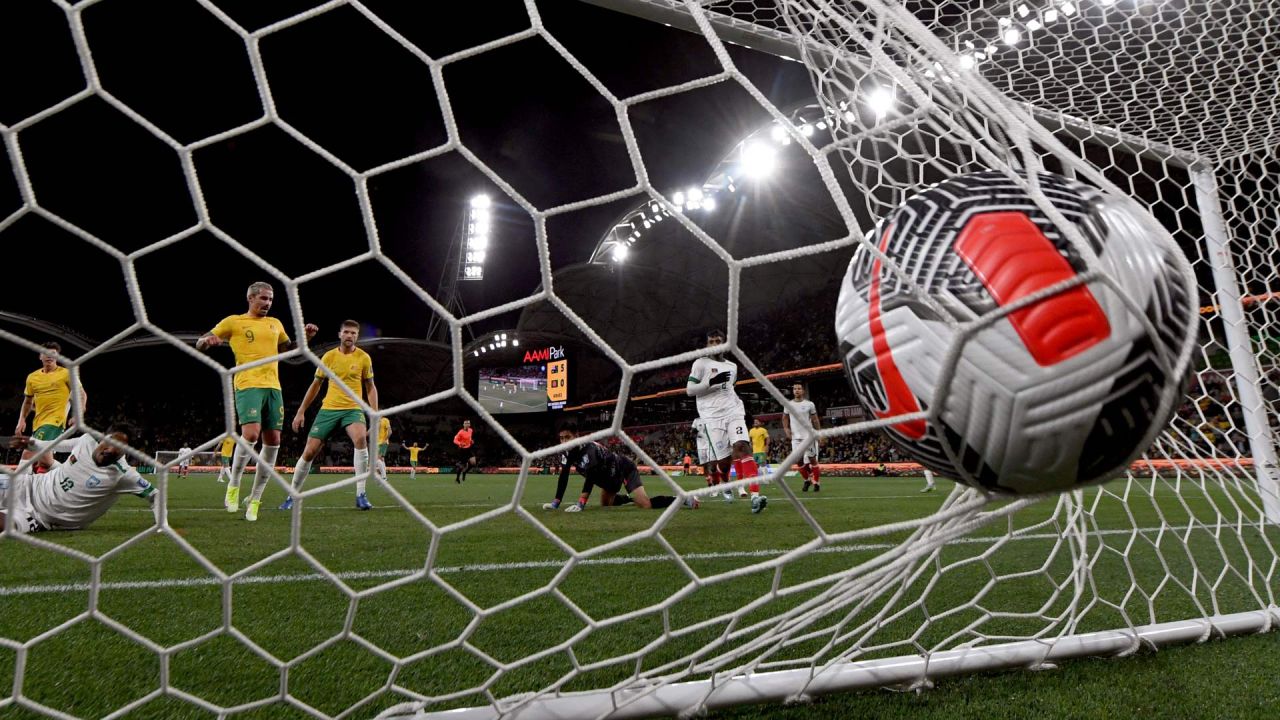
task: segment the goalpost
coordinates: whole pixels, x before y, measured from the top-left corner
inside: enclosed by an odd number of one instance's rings
[[[956,485],[938,511],[902,522],[830,533],[780,480],[771,507],[790,502],[813,539],[725,572],[698,573],[662,532],[679,509],[674,506],[650,529],[586,551],[567,544],[519,503],[531,467],[562,449],[519,446],[460,384],[453,388],[524,460],[515,500],[497,509],[431,531],[433,544],[504,514],[527,523],[566,553],[565,565],[544,587],[492,608],[458,599],[472,616],[469,628],[510,609],[550,600],[580,620],[585,629],[514,660],[483,656],[466,637],[412,656],[398,656],[352,631],[359,602],[408,583],[441,578],[432,554],[425,569],[349,595],[351,609],[340,634],[394,667],[379,694],[403,700],[380,717],[525,718],[643,717],[749,703],[798,701],[838,690],[877,687],[927,688],[939,677],[998,668],[1045,667],[1072,657],[1124,654],[1168,644],[1271,630],[1280,619],[1280,502],[1276,436],[1280,371],[1280,248],[1280,110],[1276,107],[1273,18],[1245,2],[1210,5],[1202,0],[1128,24],[1107,20],[1129,7],[1112,0],[1051,0],[940,4],[929,13],[919,2],[808,0],[590,0],[593,4],[701,34],[723,68],[714,76],[624,99],[602,93],[623,120],[624,142],[637,169],[645,166],[626,114],[637,103],[720,82],[737,83],[753,94],[787,139],[810,156],[850,232],[819,246],[724,262],[730,273],[730,340],[736,349],[741,273],[747,268],[856,245],[873,222],[923,186],[955,174],[996,168],[1018,178],[1044,168],[1135,197],[1165,223],[1193,262],[1203,302],[1200,344],[1185,400],[1168,430],[1122,480],[1048,499],[1002,500]],[[127,256],[38,204],[21,151],[24,130],[96,93],[178,155],[193,198],[201,198],[195,149],[273,123],[351,177],[367,227],[374,227],[367,182],[410,158],[358,172],[276,115],[258,41],[341,7],[350,7],[439,75],[448,64],[534,37],[546,41],[582,75],[591,74],[539,21],[536,0],[527,0],[530,29],[445,58],[429,57],[362,2],[334,0],[259,30],[241,28],[211,0],[198,3],[244,41],[266,114],[248,125],[192,142],[180,143],[101,86],[79,15],[95,3],[63,4],[89,88],[1,130],[24,205],[0,222],[0,233],[27,213],[38,213],[120,261],[129,276],[135,260],[173,237]],[[594,617],[571,601],[560,586],[573,569],[609,562],[613,548],[636,536],[659,545],[686,581],[663,600],[614,617]],[[829,128],[828,141],[816,145],[733,65],[724,43],[741,44],[804,62]],[[420,657],[454,650],[478,656],[494,673],[480,686],[445,687],[430,696],[399,682],[399,671]],[[687,620],[678,614],[683,600],[748,578],[765,578],[768,586],[726,612]],[[638,372],[688,364],[691,353],[636,365],[625,363],[583,319],[562,305],[564,314],[623,371],[624,388]],[[555,680],[504,695],[492,687],[552,656],[568,659],[573,669]],[[650,621],[634,648],[601,658],[584,649],[592,637],[636,620]],[[216,713],[227,710],[169,684],[167,662],[174,648],[134,639],[166,662],[155,696],[167,694]],[[15,653],[14,695],[0,702],[47,712],[22,696],[26,643],[0,638],[0,647]],[[635,199],[658,203],[708,247],[715,242],[643,179]],[[462,368],[462,319],[424,294],[422,303],[449,322],[455,365]],[[534,209],[542,276],[552,275],[544,222],[565,208]],[[252,652],[282,672],[280,701],[291,701],[287,664],[254,647]],[[784,396],[744,354],[738,361],[776,401]],[[198,554],[169,526],[163,509],[158,530],[193,557]],[[886,425],[878,420],[824,430],[827,437]],[[120,341],[144,322],[139,289],[129,285],[139,324],[112,339]],[[202,206],[198,226],[174,237],[219,229]],[[436,712],[459,697],[484,698],[476,707]],[[848,559],[834,571],[811,562],[828,555]],[[372,238],[370,257],[398,272]],[[446,144],[421,156],[463,148],[455,132]],[[19,539],[55,552],[74,553],[42,539]],[[280,292],[294,297],[305,277],[292,277]],[[288,549],[304,551],[296,518]],[[658,464],[630,440],[623,440],[644,464]],[[238,636],[228,608],[219,632]],[[617,193],[577,204],[605,205],[627,194]],[[559,300],[553,288],[523,303]],[[575,682],[603,677],[597,688],[582,691]],[[322,712],[294,700],[291,706],[317,718]],[[1,337],[26,348],[30,342],[0,330]],[[625,403],[609,430],[625,426]],[[174,335],[151,325],[149,330],[178,345]],[[342,272],[347,261],[309,273]],[[371,695],[343,713],[358,716]],[[254,250],[229,241],[246,258]],[[1221,36],[1221,45],[1193,41]],[[877,90],[880,107],[865,106]]]

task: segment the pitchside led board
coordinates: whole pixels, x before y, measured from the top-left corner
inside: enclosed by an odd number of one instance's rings
[[[542,348],[526,350],[521,365],[515,367],[497,368],[480,368],[478,398],[485,409],[494,414],[529,413],[563,409],[568,399],[569,362],[564,347],[551,346]]]

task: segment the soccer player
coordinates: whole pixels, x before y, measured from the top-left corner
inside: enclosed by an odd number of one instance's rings
[[[71,453],[65,463],[56,463],[48,472],[41,474],[0,475],[0,530],[9,525],[11,532],[32,533],[53,530],[74,530],[86,528],[111,508],[121,494],[132,494],[155,506],[155,488],[123,461],[123,450],[106,440],[98,441],[88,434],[57,443],[57,451]],[[123,426],[112,426],[106,436],[122,445],[138,438],[136,431]],[[34,438],[15,437],[10,446],[26,450],[35,445]],[[6,517],[11,495],[14,509]]]
[[[602,490],[600,501],[603,507],[619,506],[633,503],[639,507],[649,509],[660,509],[665,508],[677,501],[677,497],[666,495],[649,498],[644,488],[637,466],[630,458],[611,451],[599,442],[589,442],[567,451],[562,458],[560,474],[554,501],[543,505],[543,509],[554,510],[561,505],[571,471],[574,466],[585,479],[578,502],[565,508],[565,512],[579,512],[585,509],[593,486]],[[564,429],[559,432],[560,443],[570,443],[576,436],[571,430]],[[689,496],[684,504],[695,510],[699,504],[696,498]],[[624,487],[629,495],[619,494]]]
[[[713,356],[699,358],[694,362],[686,387],[687,394],[695,398],[699,416],[704,422],[713,462],[717,464],[722,475],[727,475],[731,464],[740,480],[752,480],[748,486],[751,496],[751,511],[757,513],[764,511],[768,498],[760,493],[758,481],[753,480],[758,474],[757,462],[752,458],[745,420],[745,409],[734,389],[737,372],[737,364],[726,359],[722,350]],[[724,347],[726,339],[725,332],[711,329],[707,334],[707,347]]]
[[[284,420],[284,406],[278,372],[278,362],[269,362],[236,373],[234,380],[235,401],[241,436],[251,447],[262,439],[262,446],[255,476],[252,501],[260,501],[261,495],[278,454]],[[295,347],[279,319],[268,316],[274,300],[273,287],[265,282],[254,282],[247,290],[247,313],[225,317],[208,333],[197,340],[196,347],[200,352],[229,342],[238,366],[267,358]],[[241,446],[237,445],[224,502],[227,512],[235,513],[239,507],[239,491],[242,476],[250,456]],[[318,326],[306,324],[304,330],[308,341],[318,332]],[[256,520],[256,505],[251,505]]]
[[[812,487],[815,493],[820,492],[820,472],[817,459],[818,443],[814,433],[821,428],[815,404],[806,398],[804,386],[799,382],[792,385],[793,400],[788,404],[783,419],[784,433],[794,449],[807,445],[801,460],[800,472],[804,480],[802,491],[806,492]],[[808,443],[813,437],[813,444]]]
[[[376,470],[380,478],[385,481],[387,476],[385,460],[389,446],[389,439],[392,432],[390,418],[384,417],[380,419],[378,429],[378,454],[376,462]]]
[[[455,483],[465,482],[467,472],[476,465],[473,436],[473,432],[470,420],[464,420],[463,426],[455,435],[453,442],[458,449],[458,454],[455,463]]]
[[[683,468],[683,472],[685,476],[691,475],[692,459],[690,455],[686,453],[682,458]]]
[[[768,463],[767,456],[767,449],[769,438],[769,432],[764,426],[763,421],[756,417],[753,421],[751,430],[748,432],[751,441],[753,457],[758,467],[763,468],[767,470]]]
[[[179,476],[185,478],[189,476],[190,456],[192,448],[184,446],[179,449],[178,453],[179,457],[178,462]]]
[[[218,483],[224,483],[229,478],[231,473],[232,459],[236,445],[234,437],[229,436],[224,439],[221,448],[221,466],[218,479]]]
[[[418,463],[419,454],[422,449],[416,441],[408,448],[409,456],[409,463],[411,471],[410,478],[412,480],[416,478],[416,470]]]
[[[322,364],[331,371],[339,382],[330,381],[320,409],[311,427],[303,452],[294,469],[292,484],[294,489],[301,490],[313,463],[327,438],[336,429],[344,429],[354,446],[353,462],[357,476],[355,507],[360,510],[372,510],[366,494],[369,463],[366,416],[355,398],[363,396],[373,410],[378,410],[378,392],[374,382],[371,357],[357,345],[360,327],[354,320],[345,320],[340,327],[338,347],[328,351],[321,359]],[[292,429],[299,433],[306,422],[306,411],[318,395],[322,385],[328,377],[322,368],[318,369],[292,421]],[[292,509],[293,499],[290,495],[278,509],[286,510]],[[255,520],[258,504],[256,496],[249,506]],[[344,385],[351,395],[342,390]]]
[[[24,398],[14,436],[24,436],[27,426],[27,415],[34,409],[35,414],[32,437],[35,442],[25,446],[23,461],[32,456],[42,443],[51,441],[62,433],[67,423],[71,388],[71,377],[67,368],[57,365],[57,355],[62,351],[58,342],[50,341],[42,345],[47,350],[39,354],[41,367],[27,375],[24,392]],[[87,394],[82,386],[80,391],[82,413],[87,409]],[[41,458],[41,463],[46,466],[53,465],[52,453]]]

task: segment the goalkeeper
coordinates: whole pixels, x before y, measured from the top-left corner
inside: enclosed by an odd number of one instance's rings
[[[544,504],[542,509],[551,510],[560,508],[571,470],[574,466],[584,478],[582,491],[577,502],[565,508],[565,512],[579,512],[585,509],[593,487],[599,487],[601,491],[601,506],[608,507],[633,503],[642,508],[663,509],[677,501],[677,497],[666,495],[649,498],[645,490],[636,465],[631,459],[613,452],[597,442],[589,442],[569,450],[561,458],[561,466],[555,498],[552,502]],[[576,436],[571,430],[560,430],[559,438],[561,443],[570,443]],[[686,507],[697,509],[699,504],[696,498],[689,496],[685,502]],[[624,487],[629,494],[619,493]]]

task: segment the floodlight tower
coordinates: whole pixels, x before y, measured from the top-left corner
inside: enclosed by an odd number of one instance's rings
[[[446,309],[456,316],[465,316],[466,312],[459,290],[459,281],[483,281],[484,268],[492,225],[490,196],[483,194],[472,196],[467,211],[454,234],[438,285],[438,297]],[[427,338],[448,342],[448,327],[441,317],[432,317],[427,334]],[[474,333],[468,329],[471,339],[475,339]]]

